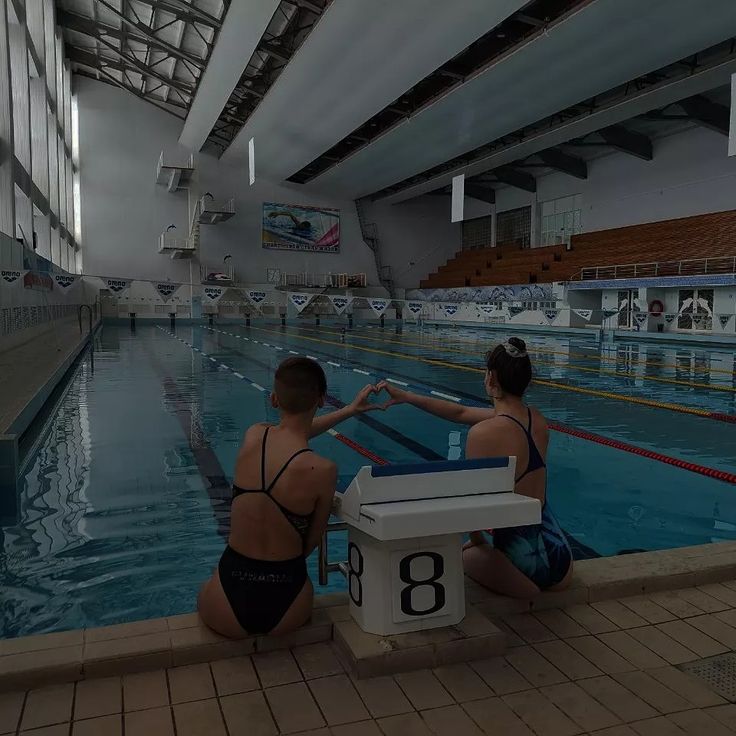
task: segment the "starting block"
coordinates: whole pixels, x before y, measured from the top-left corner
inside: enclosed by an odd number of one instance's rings
[[[516,457],[500,457],[474,460],[444,461],[416,464],[362,467],[341,498],[340,518],[348,524],[348,545],[347,576],[351,615],[360,628],[372,634],[387,635],[454,625],[465,617],[465,598],[462,556],[463,535],[469,531],[536,524],[541,523],[541,505],[538,500],[514,493]]]

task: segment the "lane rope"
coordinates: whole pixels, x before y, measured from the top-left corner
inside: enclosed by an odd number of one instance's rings
[[[327,433],[359,454],[365,457],[375,464],[381,465],[385,465],[389,464],[387,460],[369,450],[345,435],[331,428],[326,431]],[[230,371],[233,375],[237,377],[260,392],[267,392],[267,389],[238,372],[234,371],[231,367],[224,363],[220,362],[218,368]],[[199,353],[204,357],[208,357],[215,362],[217,361],[176,334],[172,333],[157,325],[156,327],[166,335],[172,337],[191,349]]]
[[[652,381],[692,388],[697,388],[725,392],[736,393],[736,388],[729,386],[704,383],[660,376],[641,376],[631,372],[574,365],[560,365],[552,361],[535,358],[535,362],[544,365],[556,367],[563,370],[571,370],[592,373],[598,375],[609,375],[613,377]],[[406,345],[426,349],[430,349],[470,356],[477,358],[476,354],[464,350],[432,344],[431,346],[403,339],[399,340],[387,338],[378,338],[353,332],[349,335],[354,338],[379,342],[385,342],[398,345]],[[327,330],[318,330],[307,327],[298,327],[305,331],[319,334],[323,332],[334,335],[342,334]],[[559,351],[554,351],[557,354],[570,356],[570,354]],[[530,352],[534,353],[535,349],[531,348]]]
[[[666,455],[657,451],[649,450],[618,440],[610,438],[554,421],[548,421],[548,429],[640,456],[724,482],[736,485],[736,474]],[[430,390],[429,393],[444,396],[465,405],[484,407],[483,403],[479,401],[475,402],[468,401]],[[402,384],[422,393],[428,393],[424,388],[393,380],[393,382]],[[240,336],[225,331],[207,327],[210,331],[234,337]],[[361,369],[351,369],[355,372],[376,376]],[[371,453],[365,447],[360,454]],[[266,345],[254,339],[255,344]],[[330,364],[329,360],[319,361]]]
[[[535,384],[566,391],[599,397],[677,412],[728,423],[736,423],[736,415],[731,415],[720,412],[714,412],[681,405],[599,390],[567,385],[544,379],[534,378],[533,383]],[[461,364],[418,356],[381,350],[375,348],[351,344],[351,348],[367,352],[429,364],[477,373],[485,373],[485,370]],[[297,339],[332,345],[345,348],[345,344],[333,341],[291,333],[290,336]],[[280,333],[265,329],[251,326],[250,329],[276,335]]]

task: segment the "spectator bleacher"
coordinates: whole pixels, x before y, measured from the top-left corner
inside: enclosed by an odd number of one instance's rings
[[[581,277],[581,270],[599,267],[598,272],[583,273],[584,278],[599,278],[622,277],[703,273],[733,270],[726,261],[710,263],[707,269],[703,261],[677,265],[683,260],[730,257],[736,256],[736,210],[579,234],[572,237],[569,250],[564,244],[523,250],[517,245],[462,250],[421,283],[421,288],[445,288],[469,286],[522,284],[573,280]],[[612,267],[630,265],[628,269]]]

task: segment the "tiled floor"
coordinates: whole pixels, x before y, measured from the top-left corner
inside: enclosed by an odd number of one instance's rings
[[[588,733],[603,736],[730,736],[736,733],[736,706],[680,670],[677,665],[736,649],[736,581],[650,595],[506,616],[510,647],[505,657],[367,680],[354,680],[344,671],[329,642],[205,663],[0,695],[0,734],[32,734],[39,736],[269,736],[280,733],[349,736],[571,736]]]

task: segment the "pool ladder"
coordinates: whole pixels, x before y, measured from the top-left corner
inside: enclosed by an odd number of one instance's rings
[[[85,307],[88,311],[89,320],[88,337],[90,348],[91,369],[94,373],[94,350],[93,327],[93,314],[91,305],[87,304],[81,304],[78,309],[78,319],[80,334],[82,334],[82,314]]]
[[[344,522],[329,522],[326,530],[321,538],[318,550],[318,581],[320,586],[326,586],[328,583],[328,576],[330,572],[340,572],[347,577],[347,561],[334,562],[330,562],[328,558],[328,534],[331,532],[343,531],[347,529],[347,524]]]

